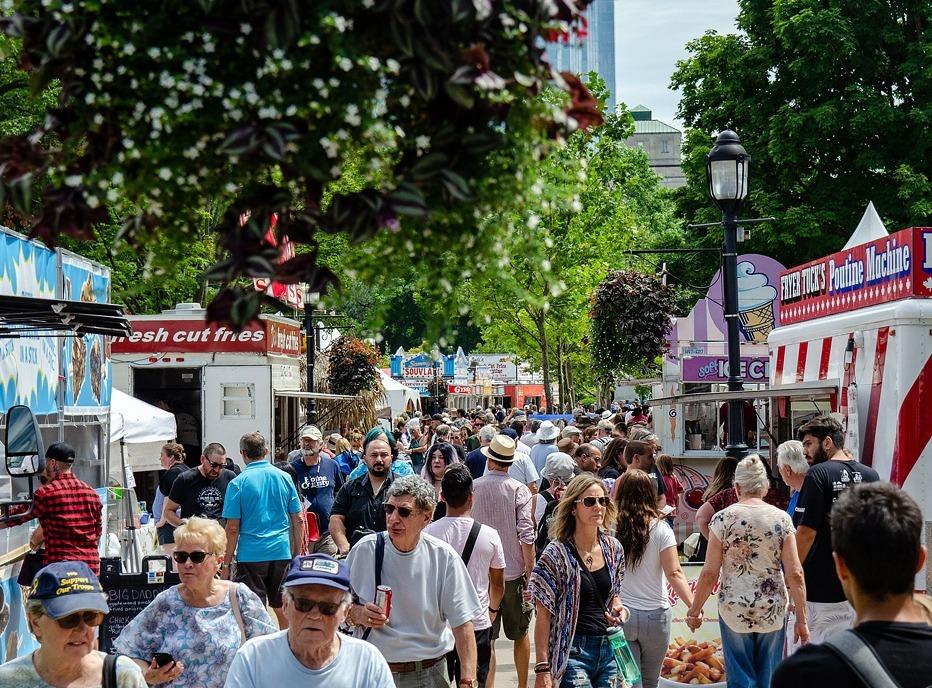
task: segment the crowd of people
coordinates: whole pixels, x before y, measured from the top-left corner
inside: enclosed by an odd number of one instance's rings
[[[63,444],[49,446],[45,485],[36,492],[37,539],[46,543],[45,559],[30,588],[26,613],[40,649],[0,667],[0,685],[237,688],[279,687],[303,680],[328,688],[359,686],[413,688],[494,686],[498,637],[510,639],[519,688],[658,686],[671,638],[672,614],[668,584],[687,607],[686,622],[693,631],[704,623],[703,605],[716,587],[723,663],[706,660],[703,679],[743,688],[882,685],[871,677],[886,676],[903,688],[926,688],[932,675],[932,629],[926,609],[913,595],[914,576],[923,566],[922,515],[912,498],[845,453],[842,426],[830,416],[817,416],[777,449],[774,470],[758,455],[720,460],[697,515],[704,563],[694,590],[687,581],[670,517],[683,489],[652,428],[649,405],[594,412],[576,408],[571,422],[535,419],[525,410],[490,409],[397,419],[392,430],[325,435],[312,424],[301,430],[298,449],[272,459],[265,437],[249,432],[238,443],[243,470],[234,472],[222,444],[207,444],[196,468],[186,468],[180,444],[163,446],[157,536],[181,580],[161,593],[114,639],[115,662],[96,650],[95,633],[109,610],[97,576],[100,521],[83,484],[69,473],[75,450]]]

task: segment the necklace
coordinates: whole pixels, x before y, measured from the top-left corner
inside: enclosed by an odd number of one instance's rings
[[[592,553],[593,548],[598,545],[598,540],[596,540],[596,544],[591,548],[587,549],[585,554],[581,556],[587,567],[590,571],[593,565],[594,557]],[[578,543],[574,537],[574,545],[577,551],[577,553],[581,553]]]

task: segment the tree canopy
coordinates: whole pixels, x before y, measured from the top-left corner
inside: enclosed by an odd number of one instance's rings
[[[744,216],[775,216],[778,222],[754,229],[752,241],[742,250],[757,250],[794,265],[839,249],[855,227],[868,202],[872,200],[891,230],[928,222],[932,206],[932,140],[928,135],[932,114],[932,3],[900,0],[879,3],[862,0],[741,0],[737,23],[741,33],[725,35],[710,32],[688,43],[689,57],[678,64],[671,83],[682,92],[678,114],[691,129],[684,144],[684,170],[690,183],[679,194],[680,209],[690,222],[720,219],[706,197],[703,157],[711,147],[714,133],[727,127],[735,128],[752,159],[750,197]],[[717,243],[719,233],[710,229],[705,244]]]
[[[240,278],[273,276],[281,282],[304,282],[320,292],[337,282],[335,274],[318,260],[321,233],[341,234],[353,242],[382,239],[371,251],[376,261],[409,256],[426,236],[435,236],[439,248],[474,236],[478,217],[494,212],[505,199],[488,177],[511,178],[528,154],[542,160],[556,135],[601,122],[594,99],[575,75],[554,75],[543,56],[543,43],[571,30],[590,0],[513,1],[496,8],[487,0],[433,3],[422,0],[348,0],[313,3],[219,0],[162,3],[140,15],[137,2],[113,1],[7,0],[2,28],[23,41],[18,63],[29,72],[35,94],[54,80],[61,86],[57,101],[29,133],[0,140],[0,186],[20,213],[30,216],[32,196],[40,198],[31,233],[51,243],[61,234],[88,241],[96,225],[109,222],[108,206],[121,204],[122,238],[144,246],[164,241],[185,246],[198,231],[194,213],[208,198],[223,210],[213,227],[223,254],[208,276],[223,286],[210,311],[212,317],[242,323],[254,316],[262,300]],[[264,240],[273,213],[280,231],[308,249],[276,266],[277,249]],[[328,194],[350,158],[362,154],[364,188]],[[558,105],[530,97],[555,82],[568,94]],[[496,241],[490,238],[473,246],[476,259],[487,258]],[[511,146],[523,149],[498,158],[498,169],[490,170],[489,155]]]

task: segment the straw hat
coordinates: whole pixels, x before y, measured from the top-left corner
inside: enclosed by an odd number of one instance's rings
[[[516,444],[514,440],[503,434],[499,434],[494,437],[489,445],[480,449],[481,453],[488,458],[490,458],[499,463],[505,464],[509,464],[514,461],[516,449]]]

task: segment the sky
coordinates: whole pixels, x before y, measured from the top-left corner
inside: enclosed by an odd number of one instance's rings
[[[630,108],[640,104],[652,110],[654,118],[681,129],[682,122],[674,118],[680,94],[669,89],[670,78],[675,68],[676,61],[687,57],[685,46],[689,40],[700,36],[708,29],[715,29],[720,33],[734,32],[738,6],[737,0],[615,0],[615,27],[616,99]]]

